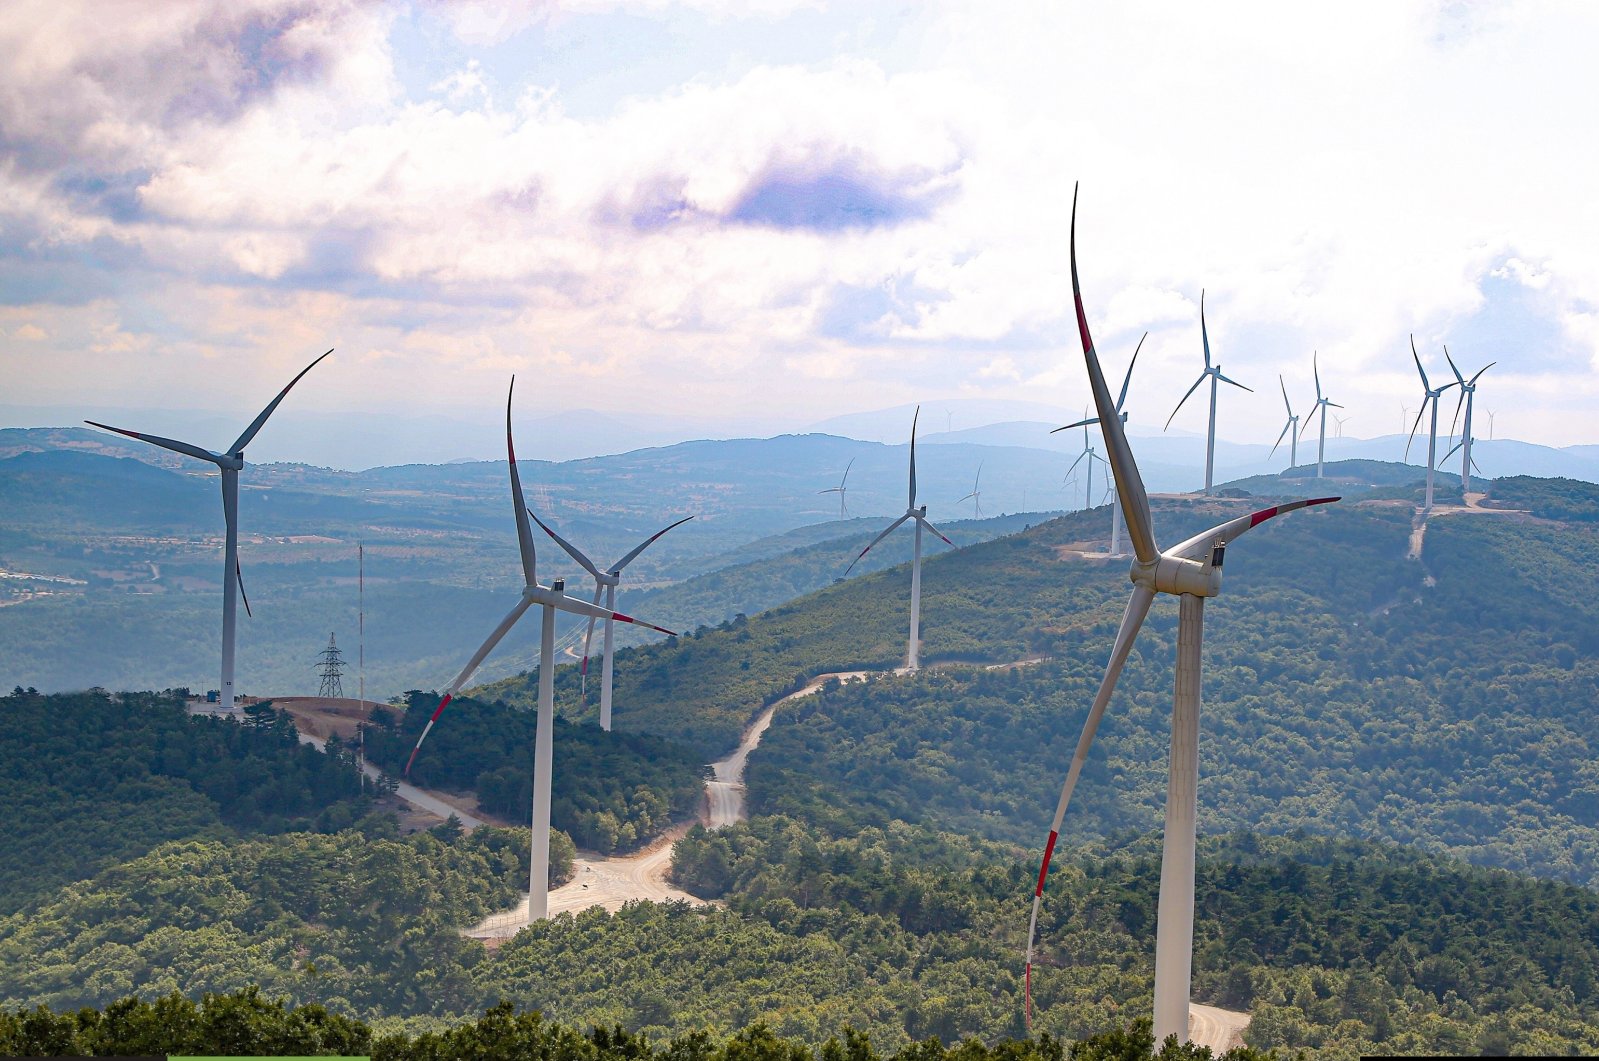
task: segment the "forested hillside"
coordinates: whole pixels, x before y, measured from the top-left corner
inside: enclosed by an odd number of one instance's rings
[[[1435,515],[1418,561],[1408,560],[1411,506],[1374,499],[1299,513],[1265,524],[1229,551],[1224,592],[1208,606],[1200,809],[1202,829],[1308,830],[1413,843],[1484,862],[1590,883],[1599,877],[1599,807],[1589,779],[1599,742],[1599,715],[1582,707],[1599,701],[1599,606],[1586,596],[1599,537],[1590,525],[1548,523],[1505,514]],[[923,660],[997,663],[1043,656],[1049,660],[1014,672],[956,668],[844,687],[781,712],[750,766],[751,803],[759,810],[882,823],[897,817],[1031,844],[1039,843],[1127,595],[1125,563],[1087,560],[1073,549],[1100,529],[1076,513],[1000,540],[933,557],[924,565]],[[908,578],[902,568],[863,577],[679,642],[623,653],[617,664],[617,727],[674,734],[710,755],[730,747],[744,719],[813,673],[844,669],[884,669],[902,660]],[[1082,837],[1157,827],[1164,794],[1176,609],[1157,604],[1122,680],[1066,829]],[[1168,543],[1259,501],[1157,500],[1156,525]],[[527,701],[530,679],[494,686],[494,695]]]
[[[7,809],[7,837],[0,849],[0,913],[13,912],[64,884],[88,877],[103,866],[138,856],[166,841],[192,837],[222,838],[255,832],[345,828],[372,811],[371,801],[352,763],[299,743],[290,722],[267,710],[245,724],[187,714],[180,694],[91,693],[44,695],[18,689],[0,699],[0,801]]]
[[[673,823],[693,817],[703,799],[704,761],[682,746],[652,735],[602,731],[596,724],[577,725],[557,716],[555,724],[551,822],[585,849],[605,853],[631,850],[655,837]],[[482,809],[507,821],[530,821],[532,798],[532,751],[537,729],[535,712],[465,697],[452,700],[415,760],[409,780],[424,787],[476,791]],[[365,742],[369,758],[399,777],[426,722],[441,701],[437,694],[408,693],[405,713],[392,724],[388,712],[377,712]]]

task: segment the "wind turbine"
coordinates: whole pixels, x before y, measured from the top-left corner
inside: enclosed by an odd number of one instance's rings
[[[919,413],[919,405],[914,416],[910,447],[908,507],[905,513],[897,519],[868,544],[846,569],[845,575],[875,546],[907,520],[913,520],[915,528],[912,568],[910,612],[910,626],[907,655],[907,671],[919,670],[919,646],[921,555],[922,531],[924,527],[948,545],[954,544],[926,519],[926,506],[916,506],[915,432]]]
[[[1284,437],[1288,437],[1291,445],[1290,462],[1290,468],[1297,466],[1297,434],[1295,430],[1301,418],[1294,413],[1289,402],[1283,377],[1279,374],[1279,382],[1288,416],[1285,426],[1275,443],[1268,459],[1274,454]]]
[[[1098,421],[1096,417],[1094,421],[1084,420],[1073,426],[1082,426],[1084,434],[1084,448],[1068,469],[1066,476],[1071,479],[1078,464],[1087,459],[1086,471],[1087,477],[1085,485],[1084,510],[1093,508],[1092,474],[1095,460],[1110,467],[1094,450],[1091,444],[1087,423]]]
[[[1324,455],[1327,413],[1329,407],[1345,408],[1337,403],[1333,403],[1323,395],[1319,381],[1319,369],[1317,365],[1317,355],[1313,352],[1313,371],[1315,382],[1317,398],[1315,405],[1320,414],[1320,428],[1318,446],[1318,479],[1324,478]],[[1302,431],[1308,429],[1309,424],[1308,419]]]
[[[541,605],[542,619],[534,761],[529,908],[529,921],[544,919],[548,913],[549,842],[553,753],[553,699],[555,611],[638,624],[675,637],[674,632],[565,594],[564,580],[555,579],[548,588],[536,582],[536,550],[515,458],[511,430],[511,399],[514,392],[514,376],[507,401],[506,423],[509,473],[519,548],[525,582],[520,599],[447,688],[444,696],[424,727],[403,771],[408,776],[422,745],[441,713],[485,658],[533,604]]]
[[[599,605],[601,596],[605,595],[604,609],[614,609],[616,589],[619,583],[622,570],[648,547],[671,530],[694,518],[689,516],[674,522],[646,539],[609,568],[602,572],[588,557],[534,515],[535,522],[572,558],[595,578],[594,605]],[[599,721],[602,729],[608,732],[611,728],[613,673],[613,644],[614,612],[604,617],[602,678]],[[585,687],[592,640],[596,621],[600,616],[591,613],[584,642],[582,673]]]
[[[1429,451],[1426,484],[1424,515],[1430,512],[1433,506],[1434,478],[1436,459],[1436,435],[1438,420],[1438,400],[1444,390],[1457,385],[1454,381],[1437,388],[1432,388],[1419,359],[1412,334],[1411,339],[1413,358],[1423,383],[1425,396],[1414,425],[1411,429],[1405,453],[1407,460],[1409,447],[1420,422],[1430,403],[1432,412],[1429,440]]]
[[[1086,364],[1135,555],[1129,575],[1134,587],[1112,649],[1106,672],[1083,727],[1056,809],[1036,885],[1029,930],[1025,980],[1026,1005],[1030,1024],[1033,938],[1050,860],[1069,800],[1115,684],[1156,594],[1177,595],[1180,610],[1170,766],[1157,923],[1154,999],[1154,1034],[1159,1044],[1169,1035],[1187,1039],[1192,950],[1196,794],[1204,600],[1219,593],[1225,547],[1248,530],[1277,515],[1338,498],[1303,499],[1231,519],[1162,552],[1156,544],[1148,499],[1124,431],[1118,421],[1091,338],[1082,301],[1075,258],[1075,191],[1070,254],[1076,315]]]
[[[1495,412],[1491,410],[1486,411],[1490,421],[1490,440],[1494,440],[1494,424]]]
[[[1139,352],[1148,335],[1147,331],[1140,340],[1128,368],[1116,405],[1116,411],[1124,430],[1128,420],[1128,414],[1124,408],[1133,369]],[[1112,525],[1110,551],[1109,556],[1121,556],[1121,515],[1119,507],[1112,505]],[[1060,428],[1053,429],[1050,433],[1055,433],[1075,427],[1081,426],[1085,427],[1085,450],[1086,448],[1086,426],[1100,423],[1097,415]]]
[[[1340,417],[1335,414],[1333,418],[1336,424],[1336,438],[1342,438],[1343,426],[1350,417]]]
[[[224,553],[220,704],[223,709],[233,709],[235,699],[235,651],[237,599],[244,596],[237,550],[238,516],[238,476],[244,465],[245,449],[291,389],[317,364],[332,353],[331,349],[314,360],[286,385],[226,451],[214,452],[189,443],[123,429],[93,421],[84,421],[91,425],[212,463],[220,469],[225,530]]]
[[[1188,398],[1209,376],[1210,380],[1210,407],[1207,440],[1204,494],[1209,495],[1212,488],[1218,382],[1225,382],[1250,392],[1253,390],[1222,375],[1219,366],[1212,364],[1204,315],[1204,293],[1202,289],[1201,310],[1202,342],[1205,361],[1205,368],[1200,377],[1179,402],[1167,422],[1166,429]]]
[[[972,500],[974,504],[974,518],[980,518],[981,514],[979,485],[982,466],[981,460],[974,481],[973,489],[968,494],[957,500],[956,505],[968,500]]]
[[[839,494],[840,508],[840,519],[847,518],[847,509],[845,501],[847,478],[853,463],[852,457],[847,465],[840,482],[837,487],[825,489],[818,492],[819,494],[834,493]]]
[[[1475,391],[1479,377],[1497,362],[1492,362],[1482,368],[1468,380],[1464,378],[1444,347],[1446,358],[1455,376],[1462,393],[1458,401],[1454,420],[1452,420],[1451,433],[1453,433],[1454,421],[1460,417],[1462,402],[1464,405],[1465,417],[1461,442],[1446,454],[1444,459],[1446,462],[1455,449],[1463,449],[1461,478],[1463,493],[1469,492],[1470,480],[1470,471],[1473,465],[1470,454],[1472,441],[1472,414]]]

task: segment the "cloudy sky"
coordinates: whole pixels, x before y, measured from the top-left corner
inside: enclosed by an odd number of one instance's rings
[[[1088,396],[1070,317],[1066,250],[1072,186],[1080,180],[1079,261],[1102,358],[1118,373],[1145,330],[1132,421],[1158,427],[1200,368],[1198,306],[1203,287],[1212,348],[1227,374],[1257,389],[1224,404],[1223,436],[1269,443],[1282,423],[1279,371],[1299,408],[1310,405],[1312,351],[1331,396],[1348,406],[1350,435],[1393,433],[1419,391],[1406,336],[1413,332],[1430,373],[1444,374],[1443,344],[1467,373],[1496,360],[1478,395],[1500,435],[1559,445],[1599,440],[1599,137],[1593,136],[1599,4],[1393,0],[1317,5],[674,0],[476,3],[333,0],[8,0],[0,14],[0,403],[253,410],[318,352],[338,347],[296,407],[387,416],[491,414],[514,370],[530,408],[699,416],[789,429],[838,413],[962,397],[1034,400],[1079,410]],[[1197,401],[1175,426],[1203,430]]]

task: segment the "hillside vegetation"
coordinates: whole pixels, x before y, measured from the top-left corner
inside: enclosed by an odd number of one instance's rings
[[[373,810],[352,762],[299,744],[291,723],[268,710],[246,726],[215,718],[188,716],[180,694],[90,693],[45,695],[19,689],[0,699],[0,801],[7,809],[7,840],[0,848],[0,914],[13,911],[65,884],[91,875],[99,868],[140,855],[169,840],[347,827]]]

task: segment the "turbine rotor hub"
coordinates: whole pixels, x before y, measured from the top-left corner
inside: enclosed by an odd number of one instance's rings
[[[1210,597],[1219,595],[1222,573],[1221,566],[1169,555],[1162,555],[1151,563],[1133,562],[1128,576],[1134,584],[1165,594]]]

